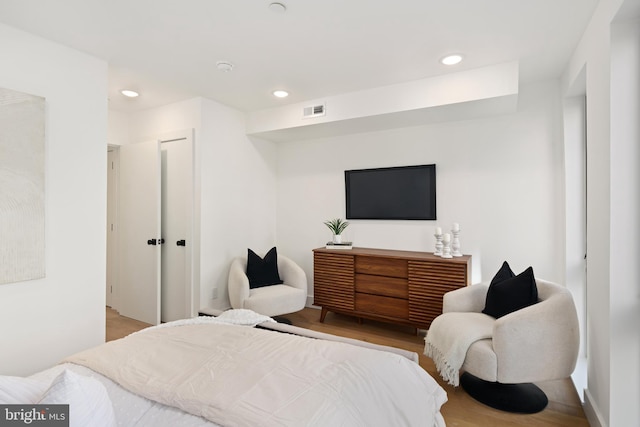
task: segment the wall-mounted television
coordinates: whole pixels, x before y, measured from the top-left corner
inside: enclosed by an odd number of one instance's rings
[[[436,220],[436,168],[434,163],[429,165],[420,165],[369,169],[351,170],[345,171],[346,219],[405,220]]]

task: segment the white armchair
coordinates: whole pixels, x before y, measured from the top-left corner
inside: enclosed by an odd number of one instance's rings
[[[277,258],[278,272],[284,284],[273,285],[250,289],[249,280],[246,274],[247,264],[247,257],[239,257],[234,259],[230,267],[228,282],[228,289],[231,306],[235,309],[249,309],[267,316],[278,316],[299,311],[305,307],[307,295],[307,282],[306,275],[302,269],[290,259],[279,254]]]
[[[495,319],[493,323],[491,338],[474,342],[468,349],[461,369],[464,373],[460,380],[462,387],[475,399],[495,408],[514,412],[531,413],[540,411],[547,405],[548,399],[538,387],[528,383],[566,378],[571,375],[575,367],[579,350],[579,327],[575,306],[570,292],[565,287],[536,278],[539,302]],[[477,284],[444,294],[443,313],[454,312],[482,312],[489,286],[485,284]]]

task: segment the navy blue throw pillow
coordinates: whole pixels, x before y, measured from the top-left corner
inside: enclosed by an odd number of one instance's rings
[[[249,280],[250,289],[278,284],[282,284],[283,282],[280,278],[277,265],[277,254],[276,247],[274,247],[266,253],[263,259],[250,249],[248,249],[247,264],[247,269],[246,273]]]
[[[532,267],[530,267],[518,275],[495,282],[492,280],[487,293],[485,307],[482,312],[491,316],[497,319],[510,313],[534,304],[538,302],[538,295],[537,288]]]

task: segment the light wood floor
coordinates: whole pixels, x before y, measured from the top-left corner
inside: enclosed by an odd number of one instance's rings
[[[146,323],[119,315],[117,311],[108,307],[106,309],[106,341],[112,341],[123,337],[147,327],[152,326]]]
[[[549,398],[549,404],[545,410],[537,414],[526,415],[522,414],[512,414],[492,409],[475,401],[460,388],[455,388],[443,382],[436,370],[432,360],[422,354],[424,346],[424,336],[415,336],[413,328],[394,325],[365,320],[360,325],[356,318],[332,313],[328,313],[324,323],[319,322],[320,311],[310,308],[286,316],[294,325],[318,331],[384,345],[392,346],[416,352],[420,355],[420,365],[447,391],[449,401],[443,406],[442,413],[448,427],[458,426],[462,427],[475,426],[497,427],[504,426],[538,426],[542,427],[565,426],[589,426],[584,414],[579,398],[570,379],[540,383],[536,384],[543,389]],[[107,341],[120,338],[150,325],[120,316],[114,310],[107,308]]]

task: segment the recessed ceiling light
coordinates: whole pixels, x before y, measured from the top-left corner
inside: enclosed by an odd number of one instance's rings
[[[218,70],[225,72],[231,72],[234,66],[233,64],[227,61],[219,61],[216,64]]]
[[[286,10],[286,6],[283,4],[278,2],[274,2],[269,5],[269,8],[272,12],[277,13],[284,13]]]
[[[286,91],[282,90],[275,90],[274,92],[273,90],[273,95],[279,98],[284,98],[288,96],[290,94]]]
[[[455,55],[449,55],[442,58],[440,62],[445,65],[454,65],[460,63],[463,59],[461,55],[457,54],[453,54]]]
[[[121,91],[121,93],[125,96],[130,98],[134,98],[139,96],[139,93],[135,91],[131,90],[125,90],[127,89]]]

